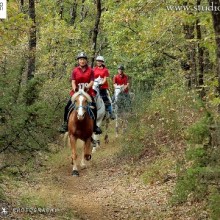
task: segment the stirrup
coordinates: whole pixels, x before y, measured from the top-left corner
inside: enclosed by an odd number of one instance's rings
[[[60,128],[57,130],[61,133],[64,133],[68,131],[68,126],[67,122],[64,122]]]
[[[116,118],[114,114],[112,113],[111,112],[110,117],[113,121],[115,118]]]

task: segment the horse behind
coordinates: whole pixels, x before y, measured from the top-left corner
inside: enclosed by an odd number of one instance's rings
[[[92,101],[90,96],[83,90],[79,90],[79,91],[75,93],[72,97],[72,101],[75,105],[73,110],[70,114],[68,122],[68,134],[70,139],[70,143],[72,151],[72,162],[73,166],[72,175],[75,176],[79,176],[78,168],[77,164],[77,160],[76,143],[77,139],[81,139],[84,143],[83,149],[82,153],[83,153],[81,162],[81,166],[85,166],[85,160],[89,161],[91,158],[92,149],[91,146],[91,142],[93,131],[94,121],[90,116],[88,112],[89,112],[91,107],[90,104]]]
[[[100,94],[100,88],[99,88],[101,81],[102,83],[102,78],[99,77],[94,80],[93,88],[96,92],[95,100],[97,108],[97,126],[101,127],[101,126],[104,120],[105,122],[105,132],[106,132],[105,137],[105,141],[107,144],[108,140],[108,130],[109,118],[109,114],[106,110],[105,108],[105,104]],[[94,153],[99,146],[100,148],[100,135],[96,135],[94,132],[93,137],[93,148],[92,152]]]
[[[115,125],[116,137],[118,137],[119,132],[119,128],[120,126],[124,134],[125,130],[126,131],[128,123],[128,116],[131,109],[131,103],[130,96],[127,94],[123,93],[123,85],[118,85],[115,87],[114,96],[113,109],[116,117],[115,121]]]

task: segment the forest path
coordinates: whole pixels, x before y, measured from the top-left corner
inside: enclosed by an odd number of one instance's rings
[[[175,176],[163,180],[145,184],[142,177],[143,173],[146,175],[146,169],[152,159],[150,155],[136,162],[126,159],[122,159],[119,154],[121,151],[120,145],[115,137],[111,137],[109,143],[101,146],[92,156],[92,160],[87,165],[87,169],[79,170],[80,176],[74,178],[71,174],[72,169],[71,160],[71,151],[69,147],[64,147],[60,144],[56,145],[56,153],[49,156],[41,155],[47,160],[39,163],[42,168],[31,173],[26,182],[21,182],[19,189],[16,187],[16,193],[28,206],[47,207],[57,208],[57,212],[50,214],[44,213],[43,215],[38,213],[33,216],[35,218],[24,218],[26,215],[18,215],[23,218],[15,218],[19,219],[58,220],[111,220],[113,219],[120,220],[124,219],[129,220],[159,220],[164,219],[169,220],[174,219],[182,220],[189,219],[187,220],[204,219],[197,213],[201,213],[199,208],[195,210],[190,202],[183,206],[171,207],[170,201],[176,181]]]
[[[132,161],[121,161],[117,154],[121,150],[117,144],[117,139],[113,139],[107,144],[100,147],[92,156],[92,161],[88,163],[88,168],[80,171],[80,177],[75,177],[71,176],[72,167],[70,163],[70,151],[68,156],[69,160],[63,160],[62,166],[51,168],[51,173],[53,181],[54,188],[58,189],[62,189],[62,197],[60,200],[70,208],[74,210],[79,219],[88,220],[101,220],[124,219],[130,219],[132,220],[141,219],[145,220],[150,219],[172,219],[172,212],[169,217],[169,206],[168,202],[173,190],[174,182],[171,180],[163,184],[159,183],[149,185],[145,185],[140,177],[140,173],[144,165],[143,160],[138,166],[132,163]]]

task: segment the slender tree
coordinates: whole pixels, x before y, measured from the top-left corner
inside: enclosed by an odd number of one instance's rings
[[[189,66],[187,78],[188,80],[188,87],[190,88],[196,85],[196,77],[197,79],[196,73],[197,69],[196,64],[196,47],[194,42],[191,42],[191,40],[195,38],[195,23],[185,23],[183,27],[186,41],[187,41],[187,49],[186,53],[187,59],[187,63]],[[189,1],[185,1],[184,0],[183,5],[186,6],[191,4],[187,2]],[[192,15],[192,12],[189,12],[189,15]]]
[[[60,19],[63,19],[64,7],[63,0],[62,0],[58,3],[60,3],[60,10],[59,11]]]
[[[203,87],[204,83],[204,48],[202,47],[200,42],[202,38],[202,34],[201,30],[200,21],[201,20],[197,19],[196,24],[196,28],[198,43],[198,86],[201,87],[202,87],[200,92],[200,96],[203,97],[205,96],[205,92]],[[197,0],[197,6],[200,6],[201,2],[201,0]]]
[[[99,29],[100,20],[102,12],[101,4],[101,0],[97,0],[96,3],[97,13],[95,23],[95,25],[93,30],[92,43],[93,54],[91,64],[93,67],[94,63],[95,57],[97,45],[97,40]]]
[[[72,7],[70,13],[71,17],[70,22],[71,25],[74,25],[77,14],[77,0],[74,0],[73,5],[72,3]]]
[[[88,12],[85,10],[85,0],[82,0],[81,14],[81,17],[80,22],[82,22],[86,17]]]
[[[33,78],[34,77],[35,67],[35,61],[36,43],[36,26],[35,15],[36,17],[35,10],[35,0],[29,0],[29,14],[30,18],[32,21],[32,25],[30,29],[29,38],[29,52],[28,65],[27,76],[27,80],[29,80]]]
[[[220,96],[220,12],[219,10],[215,10],[216,8],[220,8],[220,1],[218,0],[208,0],[210,6],[213,6],[214,11],[211,11],[213,20],[213,25],[215,33],[216,49],[216,76],[218,79],[218,85],[217,90],[219,98]],[[220,106],[219,104],[218,109],[220,112]]]
[[[24,0],[20,0],[20,9],[22,13],[24,10]]]

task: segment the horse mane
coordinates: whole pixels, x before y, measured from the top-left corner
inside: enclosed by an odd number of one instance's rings
[[[85,92],[85,91],[81,89],[82,90],[80,90],[73,95],[71,99],[72,102],[74,102],[77,96],[82,95],[84,95],[89,102],[92,102],[92,100],[89,94]]]

